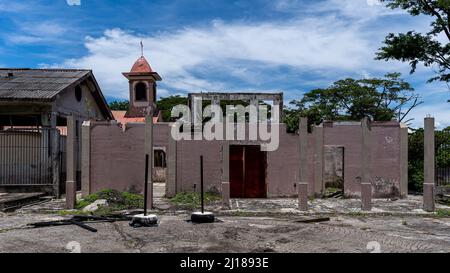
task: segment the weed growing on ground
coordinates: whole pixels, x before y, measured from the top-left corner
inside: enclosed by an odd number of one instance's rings
[[[174,197],[170,199],[171,203],[179,207],[186,208],[190,209],[199,208],[201,204],[201,196],[199,193],[189,192],[181,192],[183,193],[179,193]],[[205,205],[207,205],[219,200],[220,200],[220,196],[216,194],[209,193],[207,192],[204,196],[205,201]]]
[[[88,213],[82,212],[82,209],[98,200],[105,199],[108,203],[108,207],[100,207],[94,214],[98,215],[102,215],[111,213],[115,211],[125,210],[130,209],[136,209],[143,208],[144,204],[144,197],[139,194],[135,194],[127,192],[120,192],[116,190],[107,189],[87,196],[81,200],[77,202],[76,209],[80,211],[62,211],[58,214],[63,215],[90,214],[92,213]]]
[[[450,209],[437,209],[436,214],[438,217],[443,218],[450,218]]]

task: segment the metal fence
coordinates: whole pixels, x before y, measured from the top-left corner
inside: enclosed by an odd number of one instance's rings
[[[0,186],[17,186],[40,185],[49,185],[53,184],[52,167],[52,147],[51,139],[52,129],[40,128],[38,129],[13,129],[0,131]]]
[[[445,186],[450,185],[450,129],[444,129],[444,130],[436,132],[436,182],[437,186]]]

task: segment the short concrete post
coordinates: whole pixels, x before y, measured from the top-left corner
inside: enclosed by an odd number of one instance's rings
[[[222,182],[222,207],[225,209],[229,209],[230,207],[230,183],[228,182]]]
[[[362,209],[364,211],[371,211],[372,209],[372,187],[371,183],[362,183],[361,186],[361,191]]]
[[[76,122],[74,116],[68,116],[67,119],[67,135],[66,146],[67,144],[66,153],[67,157],[66,164],[66,208],[69,209],[74,209],[76,205],[76,173],[77,167],[76,130]]]
[[[372,209],[372,194],[371,175],[370,171],[371,163],[370,149],[371,145],[370,131],[368,118],[364,118],[361,123],[362,123],[362,141],[361,160],[362,158],[361,167],[361,194],[362,210],[369,211]]]
[[[425,118],[424,146],[424,177],[423,200],[423,209],[428,212],[435,212],[435,118]]]
[[[309,210],[308,201],[308,183],[304,183],[300,182],[297,187],[298,189],[298,196],[299,210],[302,211],[307,211]]]
[[[145,154],[149,154],[148,170],[148,174],[149,174],[147,183],[148,185],[147,203],[148,207],[149,210],[153,210],[153,158],[154,154],[153,149],[153,116],[154,115],[150,114],[146,116],[145,125],[145,146],[144,144]]]

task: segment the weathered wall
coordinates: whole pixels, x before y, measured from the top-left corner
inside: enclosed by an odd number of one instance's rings
[[[129,125],[125,130],[116,125],[106,122],[96,122],[90,126],[90,193],[107,188],[141,191],[144,178],[144,124]],[[222,175],[223,170],[222,157],[223,141],[178,141],[176,145],[176,162],[173,169],[169,168],[167,176],[174,177],[168,186],[178,192],[199,190],[200,178],[200,156],[204,155],[205,185],[206,190],[221,191]],[[375,123],[372,127],[370,151],[372,158],[371,174],[375,197],[398,195],[400,186],[400,147],[400,126],[396,121],[386,123]],[[299,181],[299,134],[287,134],[283,124],[280,128],[280,145],[278,150],[267,153],[267,188],[269,197],[282,197],[295,196],[297,192],[296,185]],[[362,136],[361,125],[358,121],[350,123],[329,123],[324,125],[323,132],[323,142],[325,146],[344,147],[344,186],[346,196],[360,196],[361,143]],[[322,179],[324,170],[324,150],[316,150],[321,143],[322,137],[318,138],[316,134],[308,134],[307,177],[310,195],[322,193],[324,187]],[[170,128],[166,123],[155,124],[154,133],[154,147],[168,147]],[[239,145],[256,144],[256,142],[226,142],[231,145]],[[171,160],[169,151],[167,161]]]
[[[204,155],[205,186],[205,190],[221,191],[222,175],[222,146],[224,141],[181,141],[177,143],[177,167],[176,178],[177,192],[198,190],[200,179],[200,156]],[[280,125],[280,145],[277,151],[267,152],[267,160],[266,181],[268,193],[268,197],[288,197],[296,195],[296,182],[298,182],[299,172],[299,136],[294,134],[287,134],[285,125]],[[308,178],[310,195],[314,193],[314,181],[313,162],[314,150],[309,147],[314,147],[314,139],[312,135],[308,135],[308,142]],[[260,144],[260,142],[254,141],[228,141],[228,145],[243,145]]]
[[[129,124],[124,130],[113,122],[91,122],[90,131],[90,149],[89,192],[96,192],[103,189],[116,189],[122,191],[130,191],[141,192],[144,184],[145,157],[144,150],[144,124]],[[167,147],[168,139],[168,128],[167,124],[155,124],[154,129],[154,147]]]
[[[93,119],[104,120],[105,118],[101,113],[98,105],[89,89],[86,85],[80,85],[82,92],[81,100],[77,101],[75,94],[75,86],[70,87],[65,90],[58,95],[58,99],[54,103],[54,112],[58,112],[67,115],[74,114],[78,119],[83,120]]]
[[[300,139],[298,134],[287,134],[285,125],[280,125],[280,143],[278,151],[268,152],[267,178],[268,194],[269,197],[287,197],[294,196],[298,193],[296,188],[299,181],[299,147]],[[308,134],[308,152],[307,159],[308,163],[307,172],[307,181],[309,184],[308,190],[310,195],[314,192],[314,164],[313,166],[314,139],[312,135]]]
[[[371,175],[375,198],[398,194],[400,183],[400,127],[398,122],[387,122],[385,123],[376,123],[372,124],[371,133],[371,143],[369,152],[371,155]],[[339,146],[344,148],[344,188],[346,196],[359,196],[361,189],[361,154],[362,148],[361,144],[362,138],[361,124],[357,122],[324,124],[324,144],[331,146]]]
[[[195,190],[200,191],[200,156],[204,155],[204,186],[206,191],[220,191],[222,172],[221,165],[221,158],[222,142],[218,141],[211,142],[209,141],[178,141],[177,146],[177,192],[181,192],[186,191],[190,192]]]

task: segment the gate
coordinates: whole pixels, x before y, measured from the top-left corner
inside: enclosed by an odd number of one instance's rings
[[[12,129],[4,131],[0,131],[0,186],[44,186],[53,184],[52,165],[52,129],[40,128],[36,129]]]
[[[436,132],[436,186],[440,187],[450,186],[450,127],[443,130]]]

